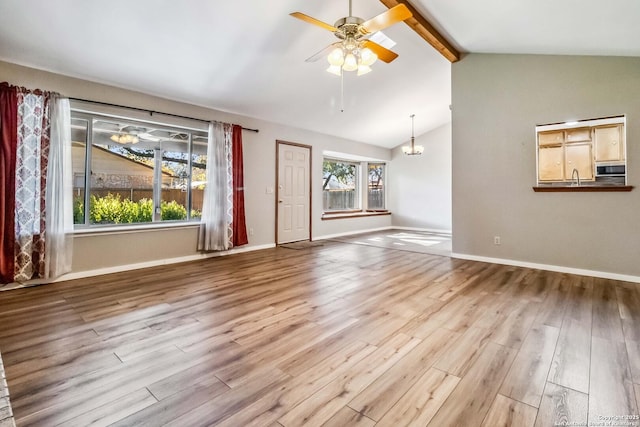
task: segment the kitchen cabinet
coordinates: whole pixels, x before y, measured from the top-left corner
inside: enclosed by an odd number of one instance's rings
[[[572,180],[574,168],[578,171],[579,177],[581,181],[587,181],[594,180],[594,166],[591,143],[573,143],[564,145],[564,160],[565,164],[564,171],[564,180]]]
[[[550,131],[548,132],[541,132],[538,134],[539,146],[556,145],[564,143],[564,131]]]
[[[582,128],[570,129],[566,130],[566,135],[565,142],[568,143],[588,141],[591,141],[591,129],[587,127],[588,128]]]
[[[544,135],[540,132],[539,136],[538,159],[538,179],[540,182],[553,181],[571,181],[574,168],[578,170],[579,176],[581,181],[592,181],[595,179],[594,170],[594,163],[590,128],[584,129],[572,129],[565,132],[560,132],[562,139],[560,144],[556,143],[558,132],[549,132]],[[567,141],[565,138],[572,138],[572,142]],[[544,145],[543,142],[549,142]]]
[[[594,131],[595,147],[595,162],[621,162],[625,160],[625,149],[622,128],[619,124],[612,126],[608,126],[596,127]]]
[[[564,150],[562,146],[555,146],[553,147],[540,147],[538,157],[538,177],[539,181],[562,181],[564,178]]]
[[[626,187],[625,116],[613,116],[609,117],[567,122],[560,122],[536,126],[536,138],[538,187],[559,188],[575,186],[574,171],[577,171],[582,185],[588,187]]]

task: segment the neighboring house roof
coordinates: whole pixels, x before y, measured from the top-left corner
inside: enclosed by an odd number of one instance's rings
[[[153,167],[134,159],[128,158],[96,145],[92,145],[92,163],[91,168],[93,173],[100,173],[112,175],[136,175],[153,176]],[[84,174],[84,164],[85,148],[84,144],[76,143],[72,143],[72,153],[74,169],[74,173]],[[176,178],[173,174],[163,171],[162,176]]]

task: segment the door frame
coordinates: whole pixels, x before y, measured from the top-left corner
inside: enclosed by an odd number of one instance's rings
[[[278,245],[279,208],[278,196],[279,190],[279,170],[280,164],[279,153],[280,145],[286,145],[299,147],[309,149],[309,155],[308,163],[309,171],[309,198],[308,202],[309,210],[309,241],[312,241],[312,190],[313,186],[312,159],[312,146],[298,143],[280,140],[276,140],[276,157],[275,180],[276,184],[274,192],[275,196],[274,200],[275,204],[275,243],[277,247]]]

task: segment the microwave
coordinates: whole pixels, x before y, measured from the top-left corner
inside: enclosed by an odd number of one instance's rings
[[[613,176],[625,176],[626,172],[626,166],[623,164],[616,165],[596,165],[596,177]]]

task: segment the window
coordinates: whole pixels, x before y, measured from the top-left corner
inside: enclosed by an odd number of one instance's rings
[[[360,167],[358,163],[331,159],[325,159],[323,162],[323,175],[322,179],[323,187],[323,212],[347,211],[360,209],[360,202],[358,180],[359,175],[358,172]]]
[[[74,196],[74,223],[78,226],[151,223],[171,221],[187,221],[200,218],[205,181],[207,138],[207,131],[182,128],[96,114],[72,111],[72,153]]]
[[[385,194],[384,190],[385,168],[385,163],[368,163],[368,182],[367,205],[367,210],[385,210]]]
[[[619,116],[599,119],[591,119],[547,125],[536,126],[537,170],[538,187],[610,187],[626,185],[626,153],[625,116]]]
[[[373,214],[380,211],[386,212],[386,196],[384,186],[386,178],[386,164],[381,162],[355,161],[325,157],[323,163],[322,189],[323,193],[323,212],[329,217],[340,217],[344,215],[333,215],[336,214],[348,214],[365,211],[369,211]]]

